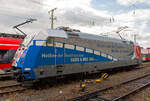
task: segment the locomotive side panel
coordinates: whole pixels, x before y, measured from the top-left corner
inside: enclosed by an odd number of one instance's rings
[[[116,43],[104,42],[96,42],[99,44],[101,43],[103,47],[96,47],[95,42],[96,41],[88,40],[89,41],[87,44],[87,40],[84,40],[79,39],[75,40],[74,38],[66,39],[59,38],[55,38],[55,41],[58,41],[64,45],[62,50],[64,50],[64,65],[63,62],[60,66],[57,62],[55,65],[56,66],[49,66],[41,67],[41,66],[35,69],[35,73],[37,73],[39,74],[39,70],[40,72],[41,68],[45,68],[44,72],[45,71],[46,72],[44,77],[51,76],[64,75],[68,74],[85,72],[96,71],[112,68],[113,68],[130,65],[135,65],[137,64],[137,60],[135,59],[131,59],[131,58],[133,55],[134,48],[131,44],[130,46],[125,44],[125,46],[123,43],[125,49],[129,49],[128,50],[124,52],[129,52],[127,53],[122,53],[124,54],[119,53],[119,55],[116,53],[113,54],[112,51],[113,50],[108,50],[109,48],[112,49],[118,49],[116,48],[112,48],[112,45]],[[89,59],[89,53],[88,56],[83,55],[83,54],[87,54],[86,51],[86,49],[92,49],[91,50],[91,54],[94,54],[94,51],[99,52],[99,56],[97,57],[100,57],[100,54],[104,56],[106,57],[104,58],[114,58],[114,62],[113,60],[108,61],[103,59],[101,59],[93,61],[88,61],[90,58],[93,59],[95,58],[95,56],[91,56]],[[119,56],[119,58],[118,60],[113,57],[109,56],[109,55],[102,52],[103,51],[107,52],[106,51],[106,49],[109,54],[110,52],[110,55],[115,55],[118,59]],[[110,47],[105,48],[104,45],[109,45]],[[79,56],[72,57],[71,59],[71,55],[77,55]],[[123,61],[120,57],[124,57],[122,56],[127,57],[122,59],[124,59]],[[118,46],[119,48],[121,44],[118,44]],[[39,77],[40,77],[40,75],[35,74]],[[68,48],[72,49],[70,50],[66,49]],[[55,53],[58,55],[61,55],[59,54]],[[67,47],[64,46],[68,45],[67,46]],[[79,50],[81,51],[76,51]],[[130,54],[132,55],[127,55]],[[116,45],[115,47],[117,47]],[[68,44],[65,44],[66,43]],[[83,46],[85,47],[82,47]],[[89,48],[86,48],[87,47]],[[90,52],[89,50],[88,51]],[[68,53],[70,54],[67,54]]]

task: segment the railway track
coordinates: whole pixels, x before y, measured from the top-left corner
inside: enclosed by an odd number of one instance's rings
[[[127,98],[129,95],[134,94],[138,91],[141,90],[146,87],[150,85],[150,73],[139,77],[125,81],[122,82],[116,85],[110,86],[96,91],[88,93],[88,92],[80,96],[70,99],[66,100],[67,101],[118,101],[122,99]]]
[[[110,101],[110,99],[105,98],[98,93],[100,93],[110,89],[112,89],[117,86],[129,83],[130,82],[137,80],[141,78],[149,76],[149,80],[150,78],[150,74],[147,74],[141,77],[138,77],[134,79],[126,81],[123,82],[114,86],[112,86],[99,90],[96,91],[91,93],[88,93],[84,95],[74,98],[67,100],[68,101],[89,101],[87,100],[92,101],[96,101],[96,99],[100,99],[99,100],[101,99],[103,101]],[[28,89],[29,88],[26,88],[22,87],[20,83],[10,82],[9,81],[14,81],[13,80],[5,81],[8,83],[4,84],[1,83],[4,83],[4,81],[0,81],[0,96],[10,93],[19,92],[21,92]],[[146,63],[141,67],[143,67],[150,66],[150,64]],[[115,99],[111,101],[116,101],[117,101],[117,97],[116,100]],[[125,96],[129,95],[127,94],[123,95]],[[120,98],[124,98],[122,97],[124,96],[120,97]]]
[[[0,70],[0,81],[12,80],[13,78],[12,79],[13,73],[11,72],[4,72]]]
[[[9,77],[13,76],[12,75],[12,74],[13,73],[10,72],[6,73],[0,74],[0,78]]]
[[[5,94],[17,92],[23,91],[27,89],[27,88],[22,87],[20,83],[16,83],[12,82],[14,83],[10,82],[13,80],[9,81],[8,80],[6,86],[5,83],[1,86],[0,87],[0,96],[3,96]]]
[[[143,67],[150,66],[150,62],[145,62],[141,64],[140,67]]]

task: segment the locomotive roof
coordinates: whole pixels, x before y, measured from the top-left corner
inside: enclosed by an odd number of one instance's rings
[[[122,40],[114,38],[108,37],[97,35],[85,33],[79,32],[75,33],[78,34],[80,38],[85,39],[94,40],[105,41],[109,42],[107,41],[112,42],[123,42],[125,40]]]
[[[68,31],[66,31],[58,29],[46,29],[48,30],[44,30],[44,33],[42,30],[42,33],[48,37],[51,37],[49,36],[54,37],[59,37],[63,38],[74,37],[78,37],[82,39],[97,40],[110,42],[121,43],[130,43],[131,44],[132,43],[133,45],[133,42],[128,41],[115,38],[102,36],[98,35],[90,34],[81,32],[77,32],[73,31],[72,32]]]
[[[4,33],[0,33],[0,37],[7,38],[13,38],[20,39],[24,39],[26,37],[24,35],[14,34]]]

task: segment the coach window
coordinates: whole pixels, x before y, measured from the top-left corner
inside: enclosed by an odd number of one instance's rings
[[[3,64],[11,63],[16,51],[17,50],[0,50],[0,63]]]

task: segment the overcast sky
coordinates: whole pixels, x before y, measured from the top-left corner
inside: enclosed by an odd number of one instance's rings
[[[37,21],[33,23],[22,26],[21,28],[28,34],[36,33],[40,31],[41,29],[46,28],[50,28],[50,16],[48,13],[48,11],[54,8],[58,9],[54,12],[56,19],[54,22],[54,27],[63,26],[68,26],[77,29],[81,30],[82,32],[86,32],[99,35],[103,33],[103,35],[111,35],[116,36],[115,31],[117,31],[118,27],[128,26],[129,28],[121,32],[122,36],[128,40],[133,40],[133,35],[136,34],[137,36],[137,42],[143,47],[150,47],[150,27],[149,29],[150,23],[150,0],[0,0],[0,26],[1,30],[0,32],[11,33],[15,33],[15,30],[12,29],[13,26],[25,21],[30,18],[35,18],[39,21]]]

